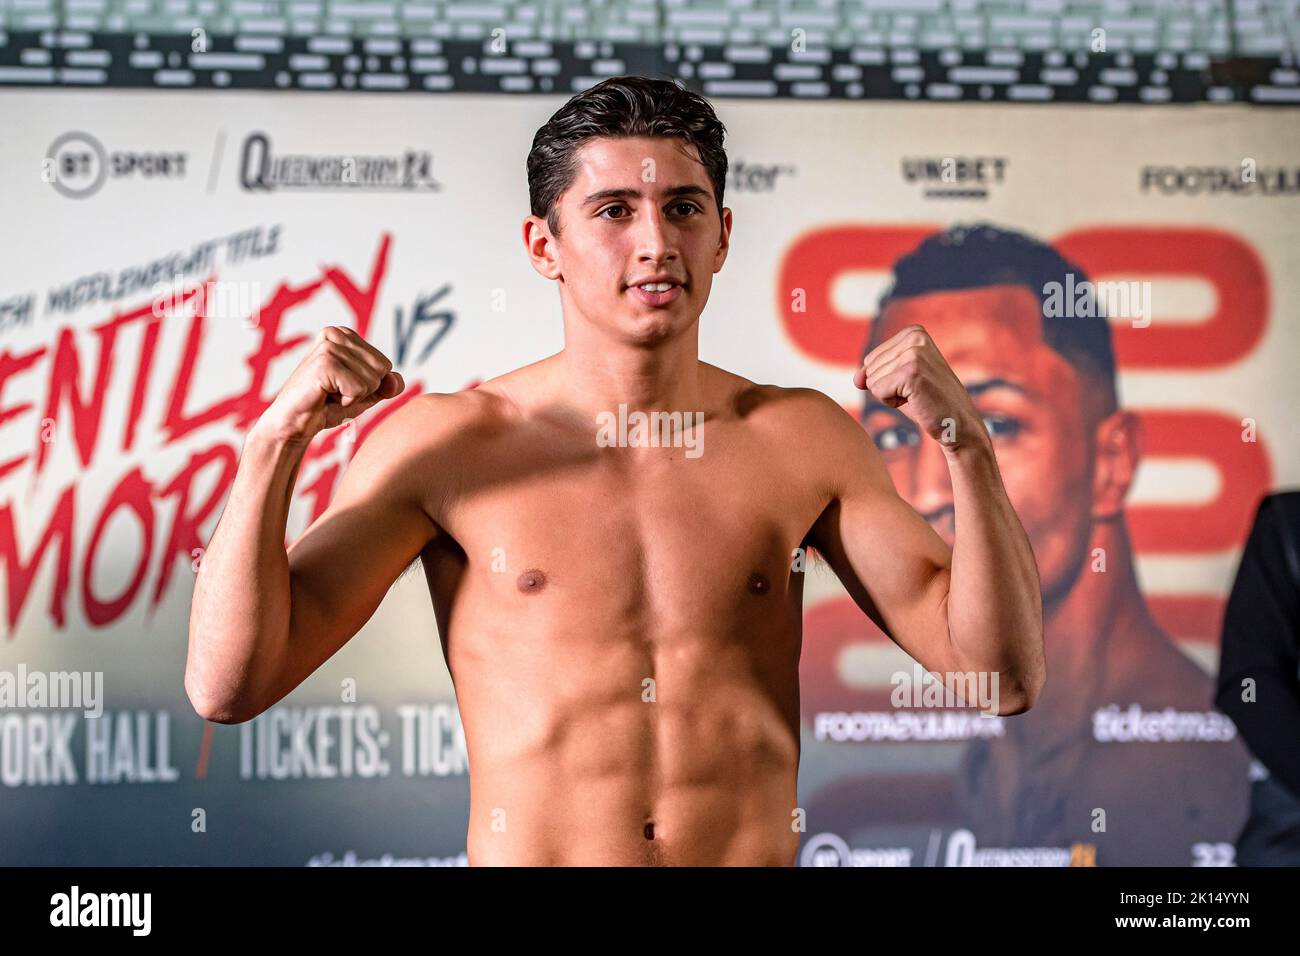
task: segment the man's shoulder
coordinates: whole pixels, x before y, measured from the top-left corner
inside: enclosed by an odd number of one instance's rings
[[[455,392],[425,392],[414,400],[421,403],[423,414],[442,416],[453,420],[460,424],[487,424],[506,421],[512,410],[512,404],[507,393],[488,382]]]
[[[426,452],[437,451],[445,453],[449,446],[481,438],[507,427],[510,415],[509,403],[504,397],[480,387],[453,392],[422,392],[409,398],[383,418],[368,435],[365,444],[374,443],[377,449],[405,458],[418,457]]]
[[[723,385],[733,412],[740,419],[771,424],[772,427],[804,433],[810,428],[841,428],[855,424],[854,419],[841,405],[821,391],[810,387],[774,385],[754,382],[742,376],[714,366],[707,366]]]
[[[843,495],[846,489],[854,487],[869,495],[879,488],[878,484],[860,479],[882,467],[874,442],[855,417],[834,399],[815,388],[758,384],[734,375],[736,379],[732,402],[735,419],[744,423],[752,437],[767,451],[796,466],[801,475],[816,486],[820,495],[827,500]]]

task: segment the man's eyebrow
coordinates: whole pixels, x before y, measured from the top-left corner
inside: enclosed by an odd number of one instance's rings
[[[587,196],[580,205],[585,206],[609,199],[618,199],[639,198],[642,194],[636,189],[624,187],[601,190]],[[672,198],[689,195],[708,198],[712,193],[698,185],[690,184],[672,186],[665,191],[665,196]]]

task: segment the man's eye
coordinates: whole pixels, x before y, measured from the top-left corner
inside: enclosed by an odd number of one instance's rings
[[[991,437],[996,437],[1008,438],[1013,437],[1020,432],[1022,425],[1018,419],[998,413],[990,413],[983,416],[984,423]]]
[[[875,435],[875,441],[880,451],[891,451],[901,447],[918,445],[919,441],[919,433],[913,428],[902,426],[896,426],[884,429]]]
[[[687,202],[680,202],[671,207],[677,214],[681,215],[683,209],[689,210],[685,215],[686,219],[695,214],[701,213],[701,209],[693,203]],[[603,209],[598,215],[604,218],[604,214],[614,209],[625,210],[628,208],[621,204],[614,204]],[[613,218],[627,218],[621,215]]]

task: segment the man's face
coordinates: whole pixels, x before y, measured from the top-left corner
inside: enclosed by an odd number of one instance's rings
[[[726,257],[732,217],[729,208],[720,216],[708,174],[694,149],[680,140],[658,137],[603,138],[588,141],[578,152],[576,179],[557,202],[561,234],[555,242],[542,242],[545,221],[531,216],[525,222],[525,235],[536,269],[560,282],[565,315],[590,324],[623,341],[646,344],[676,336],[695,324],[708,298],[713,274],[720,270]],[[636,285],[661,274],[673,285],[665,294],[639,290]]]
[[[1085,554],[1091,525],[1094,448],[1088,398],[1080,392],[1086,382],[1062,356],[1043,342],[1039,299],[1026,288],[1014,284],[975,289],[937,292],[890,302],[881,318],[880,342],[912,323],[922,324],[967,389],[988,430],[1007,494],[1031,541],[1045,596],[1058,597],[1069,587]],[[952,545],[955,537],[953,496],[947,461],[938,443],[920,433],[903,414],[868,397],[863,422],[880,449],[899,493]]]

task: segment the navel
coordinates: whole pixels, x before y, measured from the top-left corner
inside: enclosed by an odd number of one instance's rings
[[[654,824],[652,821],[645,823],[643,831],[645,839],[651,842],[654,838]]]
[[[517,579],[517,589],[523,593],[536,593],[542,590],[547,582],[547,577],[541,569],[531,568],[521,573]]]
[[[771,584],[768,578],[760,572],[754,571],[749,577],[747,585],[747,589],[753,594],[760,596],[764,596],[771,592]]]

